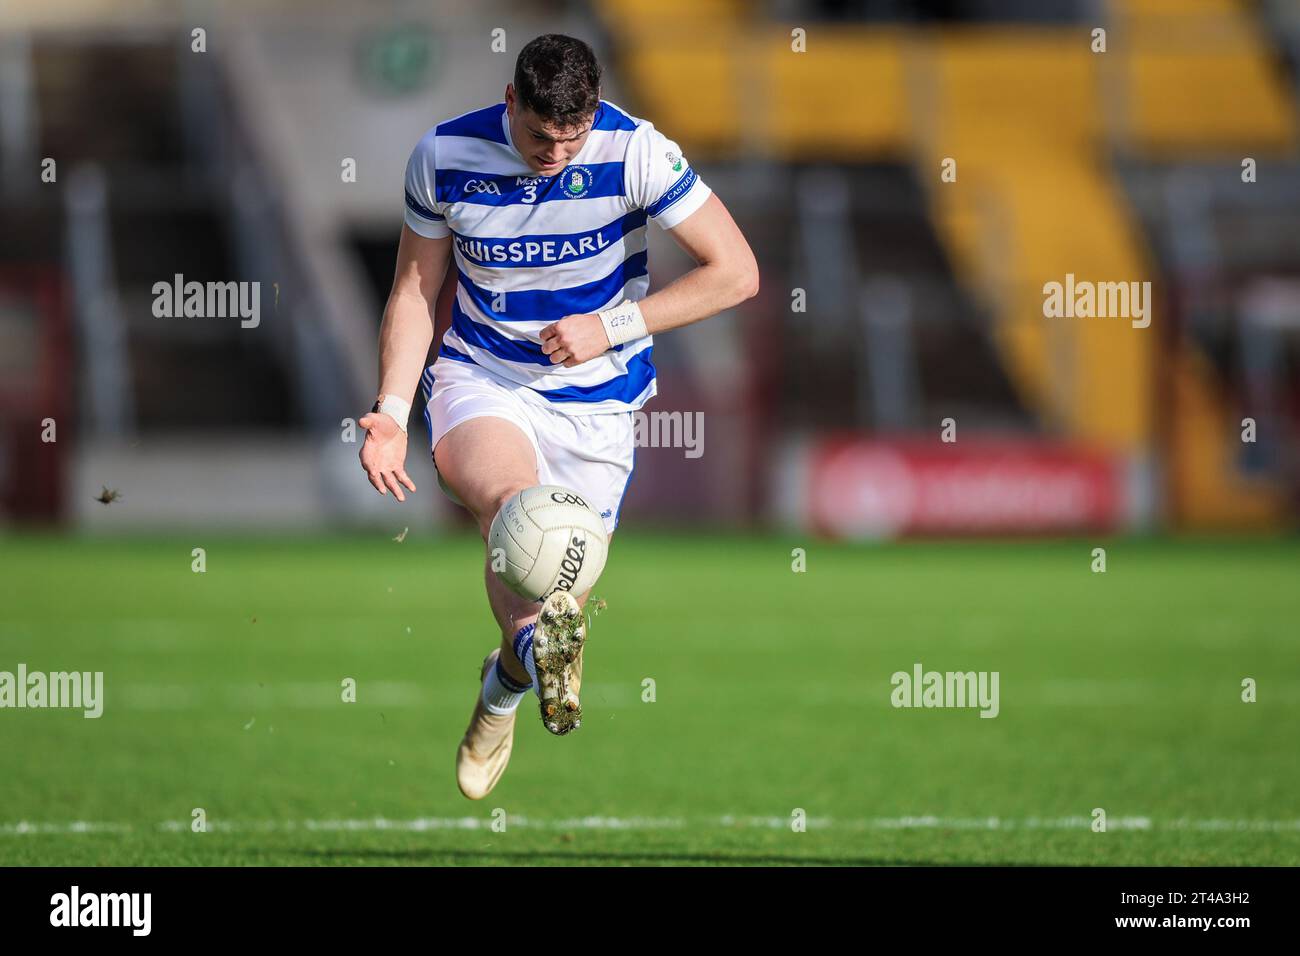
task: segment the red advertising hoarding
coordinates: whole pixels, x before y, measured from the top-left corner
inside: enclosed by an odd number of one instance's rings
[[[843,538],[876,538],[909,535],[979,535],[1060,533],[1115,530],[1123,523],[1127,512],[1123,463],[1108,455],[1080,447],[1026,439],[965,439],[949,444],[934,440],[877,440],[854,436],[819,440],[809,448],[805,483],[807,523],[820,533]]]

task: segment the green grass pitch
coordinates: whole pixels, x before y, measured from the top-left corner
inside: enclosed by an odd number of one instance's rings
[[[1295,864],[1300,861],[1300,574],[1297,541],[1139,540],[850,546],[774,537],[677,536],[621,531],[596,595],[608,601],[588,636],[583,728],[560,740],[543,731],[531,696],[523,703],[510,770],[487,800],[471,804],[454,787],[453,756],[477,691],[477,667],[496,640],[481,589],[480,543],[467,537],[356,537],[84,539],[18,536],[0,540],[0,669],[104,671],[106,708],[97,721],[68,710],[0,710],[0,864],[536,864],[825,863],[882,864]],[[1000,714],[890,706],[890,676],[920,661],[926,669],[1000,672]],[[1091,574],[1091,548],[1106,546],[1108,572]],[[807,547],[807,572],[791,572],[793,547]],[[206,573],[191,571],[191,548],[206,548]],[[1241,701],[1245,677],[1257,681],[1257,703]],[[1106,810],[1108,831],[1092,832],[1093,808]],[[343,679],[356,679],[357,702],[342,702]],[[205,811],[209,831],[191,832],[193,809]]]

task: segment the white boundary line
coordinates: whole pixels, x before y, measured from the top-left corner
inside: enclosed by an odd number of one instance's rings
[[[206,828],[213,832],[420,832],[458,830],[490,830],[500,826],[500,818],[484,817],[424,817],[409,819],[372,818],[241,821],[209,820]],[[891,818],[849,819],[807,817],[805,823],[808,830],[894,831],[944,829],[995,832],[1026,830],[1089,830],[1092,822],[1090,817],[1037,818],[968,818],[925,816],[907,816]],[[733,816],[688,819],[679,817],[629,817],[535,818],[519,815],[505,815],[506,829],[636,831],[710,828],[733,829],[790,829],[793,817]],[[1300,832],[1300,820],[1198,819],[1185,818],[1158,820],[1142,816],[1108,818],[1106,830],[1163,831]],[[18,821],[0,824],[0,836],[101,834],[131,834],[137,829],[126,823],[77,821],[63,822]],[[161,832],[188,832],[191,822],[171,820],[157,824],[154,829]]]

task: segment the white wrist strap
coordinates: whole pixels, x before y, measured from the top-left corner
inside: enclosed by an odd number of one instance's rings
[[[616,306],[596,313],[601,321],[611,347],[644,337],[649,334],[639,306],[635,301],[626,300]]]
[[[377,410],[392,417],[404,433],[407,431],[407,424],[411,409],[411,405],[403,399],[394,395],[385,395]]]

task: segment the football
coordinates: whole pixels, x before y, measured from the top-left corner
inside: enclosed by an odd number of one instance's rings
[[[494,572],[514,592],[528,599],[541,601],[556,589],[568,590],[576,597],[591,589],[602,572],[606,561],[608,541],[602,518],[577,492],[557,485],[539,485],[522,490],[503,505],[493,520],[489,533],[489,558]]]

